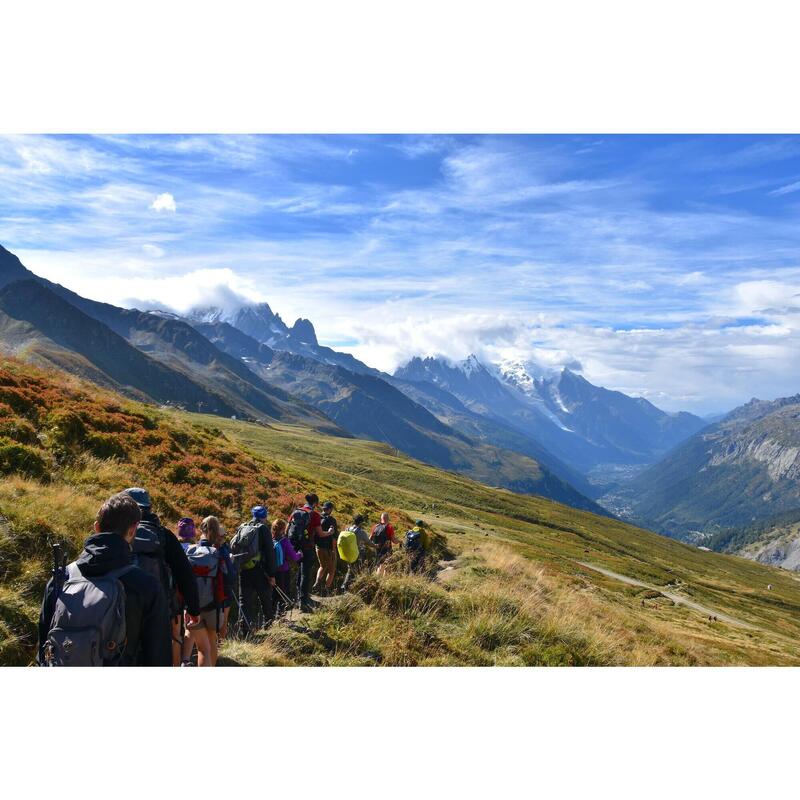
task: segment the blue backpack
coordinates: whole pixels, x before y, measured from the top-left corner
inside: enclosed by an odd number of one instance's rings
[[[274,541],[275,563],[276,569],[281,567],[285,564],[284,554],[284,550],[282,546],[280,541]]]

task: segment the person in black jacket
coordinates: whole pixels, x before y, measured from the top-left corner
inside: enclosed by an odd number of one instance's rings
[[[167,604],[157,579],[136,567],[122,574],[119,579],[125,591],[126,627],[127,642],[119,666],[170,666],[172,662]],[[86,539],[82,552],[76,562],[81,573],[88,578],[100,576],[130,564],[131,560],[131,546],[141,515],[139,508],[127,494],[121,493],[110,497],[100,508],[94,526],[95,533]],[[44,666],[44,647],[47,640],[54,611],[55,593],[52,578],[45,588],[39,621],[38,663]]]
[[[258,526],[258,555],[255,559],[240,565],[239,577],[243,616],[241,628],[245,636],[258,627],[258,604],[260,604],[263,615],[264,626],[273,620],[272,591],[275,585],[276,565],[274,546],[270,529],[267,524],[268,512],[264,506],[255,506],[252,510],[252,517],[249,524]]]
[[[125,490],[126,494],[133,498],[141,510],[141,521],[137,529],[137,539],[142,535],[155,533],[161,542],[163,550],[163,563],[166,567],[167,573],[161,572],[163,589],[169,612],[174,666],[180,666],[182,642],[181,619],[184,610],[178,605],[176,590],[183,597],[183,604],[190,615],[198,616],[200,612],[197,584],[186,554],[179,541],[173,533],[161,525],[158,516],[153,512],[149,493],[143,488],[133,487]],[[138,542],[134,541],[133,550],[136,556]]]

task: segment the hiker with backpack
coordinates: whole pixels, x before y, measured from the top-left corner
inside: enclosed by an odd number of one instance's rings
[[[293,511],[288,521],[287,534],[295,550],[301,553],[302,559],[299,563],[297,579],[297,596],[302,611],[307,612],[313,611],[313,603],[311,597],[311,586],[316,570],[315,542],[321,533],[321,515],[315,510],[320,498],[314,493],[310,493],[305,496],[306,504]]]
[[[389,514],[384,511],[381,515],[380,522],[373,527],[370,536],[370,540],[375,547],[376,555],[376,570],[377,574],[382,574],[385,570],[385,562],[391,554],[395,535],[395,531],[389,520]]]
[[[274,545],[276,560],[276,583],[273,595],[273,604],[277,614],[284,613],[288,610],[288,599],[290,595],[290,564],[299,562],[302,557],[294,548],[286,533],[287,524],[284,520],[278,519],[273,522],[271,530]]]
[[[424,570],[426,552],[429,546],[429,536],[425,528],[425,523],[421,520],[417,520],[413,529],[406,532],[405,537],[405,549],[409,558],[409,565],[411,572],[420,572]]]
[[[223,539],[222,528],[217,517],[207,517],[203,522],[201,537],[198,543],[189,547],[186,554],[196,579],[198,589],[200,612],[197,616],[186,614],[186,633],[183,644],[182,665],[189,665],[193,646],[197,646],[198,658],[198,666],[216,666],[218,650],[218,638],[223,616],[223,607],[226,591],[226,572],[225,563],[219,548]]]
[[[265,506],[259,505],[251,509],[251,519],[239,526],[231,542],[231,558],[238,571],[239,578],[240,624],[243,635],[247,636],[258,628],[258,610],[259,604],[263,615],[263,625],[271,624],[273,616],[272,591],[276,581],[275,551],[270,530],[267,525],[268,512]]]
[[[97,513],[93,534],[88,537],[78,558],[62,571],[57,569],[45,588],[39,621],[38,664],[42,666],[170,666],[172,662],[167,604],[158,580],[131,563],[131,545],[141,518],[140,508],[127,493],[118,493],[104,502]]]
[[[197,587],[194,576],[183,548],[174,534],[161,525],[158,517],[153,511],[149,493],[142,487],[131,487],[125,491],[140,507],[141,517],[132,545],[133,563],[156,578],[160,583],[170,615],[173,646],[173,666],[179,666],[181,662],[182,639],[181,634],[181,609],[178,598],[179,592],[187,611],[195,617],[199,614]]]
[[[347,570],[341,588],[341,592],[346,592],[352,583],[360,573],[364,562],[367,550],[375,547],[363,527],[367,519],[362,515],[356,515],[351,526],[340,533],[337,543],[338,556],[347,564]]]
[[[223,640],[228,634],[228,622],[231,609],[234,599],[234,590],[238,577],[238,573],[232,561],[230,547],[226,531],[216,517],[208,516],[201,523],[201,532],[206,533],[217,524],[220,532],[216,538],[220,543],[218,547],[225,569],[224,591],[225,595],[223,602],[223,616],[218,638]]]
[[[334,507],[333,502],[327,501],[322,506],[323,511],[320,526],[321,530],[316,541],[316,553],[319,564],[315,582],[312,588],[312,593],[331,592],[333,588],[337,562],[337,553],[336,546],[338,538],[338,524],[333,514]]]

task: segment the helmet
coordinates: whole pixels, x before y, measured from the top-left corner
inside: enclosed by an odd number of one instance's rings
[[[266,507],[259,505],[252,507],[251,511],[253,518],[258,519],[266,519],[268,516],[268,511]]]
[[[148,493],[144,488],[136,487],[132,487],[125,490],[124,493],[128,495],[142,508],[147,508],[151,507],[151,500]]]

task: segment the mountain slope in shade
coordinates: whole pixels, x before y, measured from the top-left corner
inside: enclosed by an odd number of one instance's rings
[[[85,298],[62,286],[43,279],[24,268],[16,257],[4,249],[0,249],[0,286],[9,285],[9,278],[21,275],[35,281],[92,319],[101,323],[139,350],[181,376],[192,385],[201,385],[206,394],[217,398],[223,414],[229,409],[239,415],[300,423],[339,435],[344,432],[317,410],[262,380],[237,359],[219,350],[186,322],[169,314],[157,314],[122,308]],[[178,395],[168,399],[182,405],[191,402],[188,398]]]
[[[450,427],[387,381],[375,376],[359,374],[297,354],[275,350],[249,337],[228,323],[197,323],[198,330],[220,348],[240,359],[266,380],[286,387],[315,406],[344,428],[359,437],[387,443],[404,452],[428,463],[465,474],[483,482],[527,493],[539,494],[574,506],[603,513],[599,507],[535,459],[519,453],[503,450],[487,442],[470,437],[459,428]]]
[[[17,355],[44,366],[56,366],[110,388],[120,389],[137,398],[163,403],[179,403],[188,409],[230,415],[234,410],[223,399],[144,354],[102,323],[88,316],[36,281],[26,280],[8,284],[0,292],[0,345],[6,353]]]
[[[800,507],[800,395],[769,402],[755,400],[735,410],[722,421],[696,434],[668,454],[663,460],[644,471],[634,480],[628,492],[629,515],[664,533],[682,538],[698,534],[710,534],[722,528],[751,526]]]

